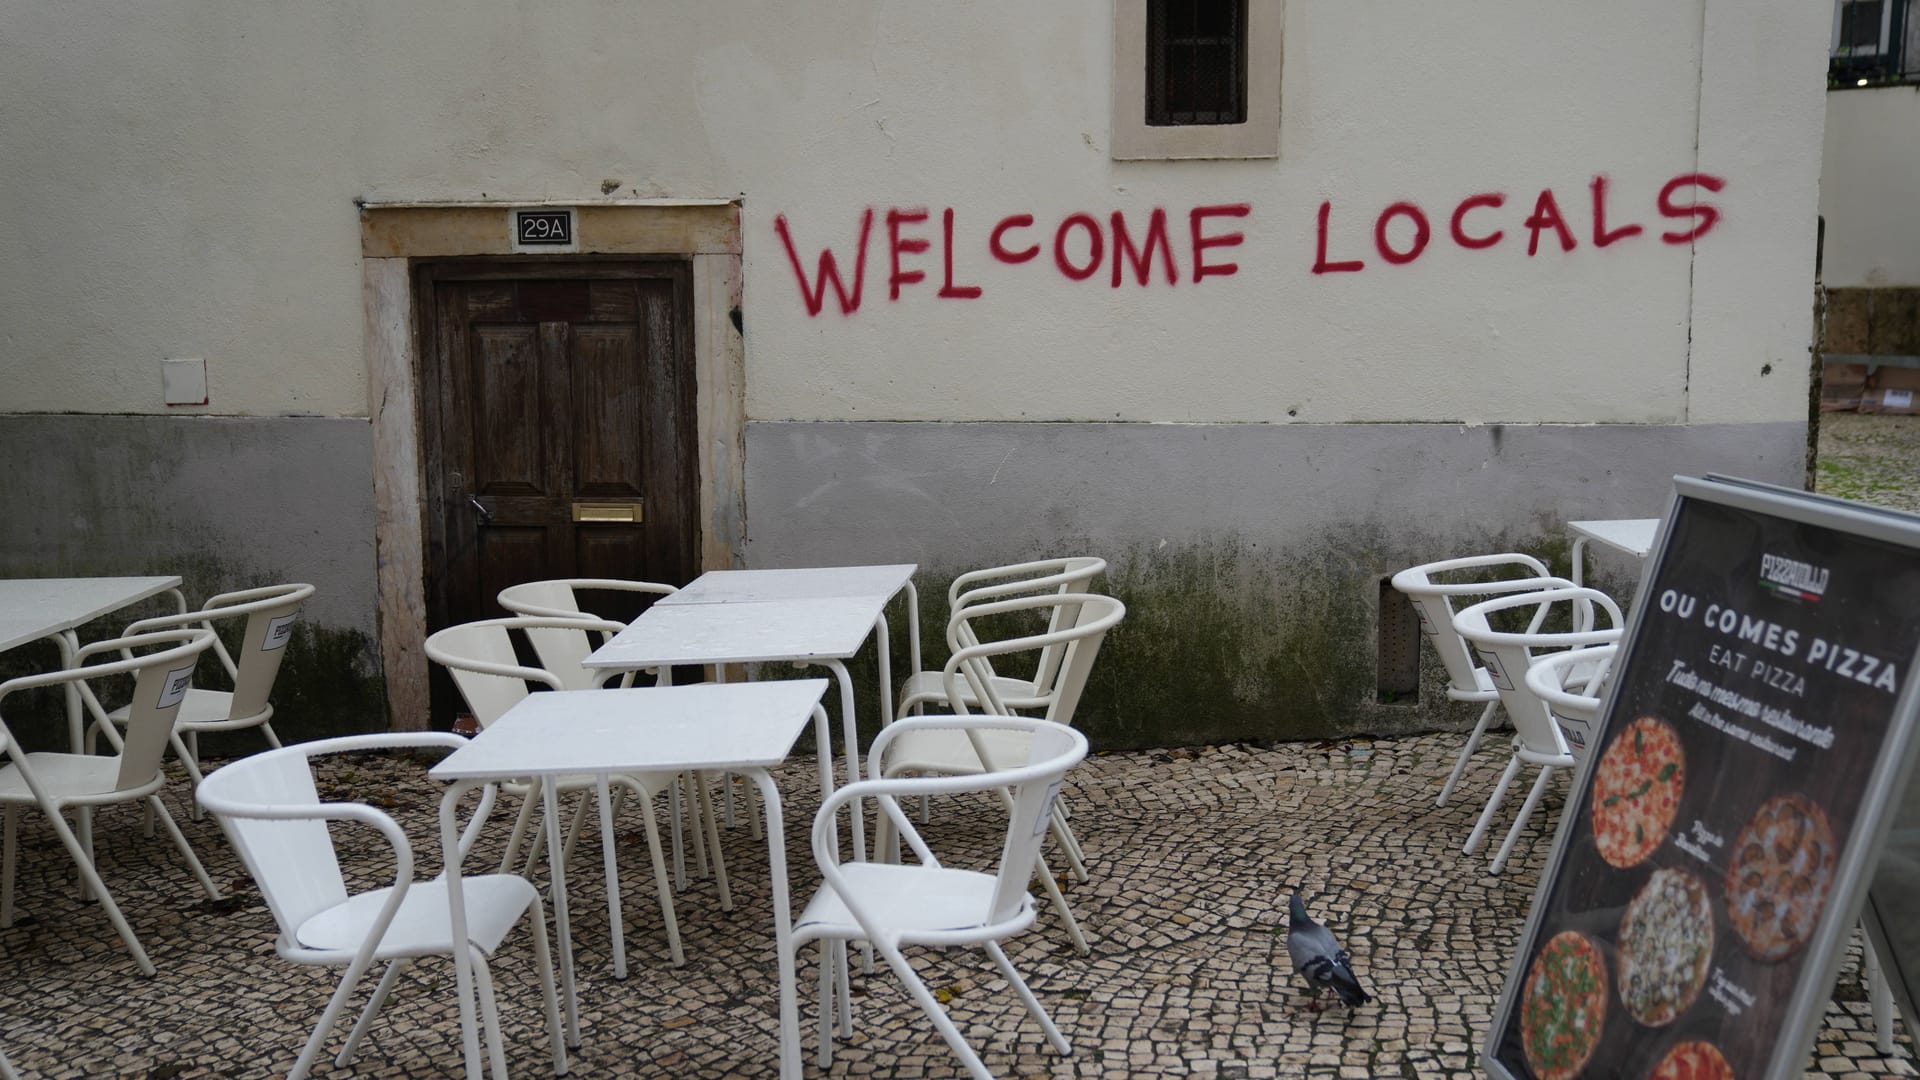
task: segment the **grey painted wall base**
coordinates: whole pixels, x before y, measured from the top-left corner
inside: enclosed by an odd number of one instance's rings
[[[945,584],[965,569],[1054,555],[1098,554],[1111,564],[1105,587],[1129,605],[1128,619],[1108,640],[1080,716],[1095,744],[1114,748],[1220,741],[1310,738],[1460,726],[1472,716],[1444,701],[1442,679],[1429,649],[1418,702],[1379,702],[1375,639],[1380,580],[1407,565],[1466,554],[1523,549],[1566,566],[1568,519],[1659,516],[1675,474],[1718,472],[1798,487],[1804,474],[1805,424],[1665,426],[1255,425],[754,422],[747,426],[748,566],[763,567],[917,561],[928,662],[944,661]],[[1629,600],[1637,566],[1615,559],[1600,564],[1600,582]]]
[[[193,607],[217,592],[287,581],[307,581],[317,586],[282,667],[274,697],[276,729],[288,740],[382,725],[378,650],[375,646],[375,569],[370,430],[365,419],[184,417],[0,414],[0,504],[8,508],[0,528],[0,577],[180,574]],[[52,648],[0,656],[7,669],[49,667]],[[92,629],[94,638],[116,633],[125,622],[115,617]],[[264,745],[250,733],[232,737],[240,750]],[[5,704],[9,724],[28,712]]]

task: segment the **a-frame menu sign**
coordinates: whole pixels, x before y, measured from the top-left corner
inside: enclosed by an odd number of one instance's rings
[[[1920,634],[1920,518],[1746,481],[1681,477],[1643,580],[1591,744],[1596,750],[1575,781],[1481,1057],[1489,1073],[1504,1078],[1799,1078],[1913,761]]]

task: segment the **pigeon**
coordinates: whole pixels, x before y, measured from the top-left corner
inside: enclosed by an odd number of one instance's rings
[[[1296,971],[1306,978],[1311,989],[1313,1010],[1319,1011],[1321,991],[1331,988],[1348,1008],[1353,1008],[1371,1001],[1371,996],[1363,989],[1353,971],[1348,953],[1341,948],[1331,932],[1310,917],[1297,891],[1290,897],[1287,942],[1288,952]]]

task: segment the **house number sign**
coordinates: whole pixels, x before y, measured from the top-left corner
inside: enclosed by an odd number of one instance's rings
[[[537,249],[570,248],[575,244],[574,210],[570,208],[559,209],[513,210],[512,226],[515,249]]]

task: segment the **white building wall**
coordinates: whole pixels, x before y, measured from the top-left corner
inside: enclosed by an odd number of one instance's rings
[[[1920,85],[1842,90],[1827,94],[1819,210],[1826,222],[1821,277],[1827,288],[1920,287]]]
[[[1280,159],[1116,164],[1107,154],[1112,12],[1103,4],[548,3],[494,15],[438,0],[411,4],[10,5],[0,87],[9,101],[0,221],[21,254],[0,267],[9,320],[0,366],[5,411],[158,412],[161,357],[206,356],[212,403],[175,412],[366,416],[354,199],[592,199],[612,195],[745,196],[747,414],[754,419],[1101,419],[1179,421],[1775,421],[1799,416],[1798,368],[1769,379],[1762,365],[1805,357],[1816,107],[1795,71],[1816,79],[1826,30],[1816,4],[1651,1],[1577,8],[1509,0],[1466,9],[1401,2],[1294,0],[1287,8]],[[1138,236],[1156,206],[1167,210],[1178,284],[1069,280],[1052,265],[1051,232],[1069,214],[1123,215]],[[850,272],[859,220],[874,210],[859,311],[808,313],[774,222],[784,216],[810,279],[824,247]],[[927,208],[931,252],[904,258],[928,277],[889,300],[888,209]],[[1374,217],[1399,200],[1422,207],[1433,236],[1414,263],[1389,266],[1374,249]],[[1672,202],[1709,201],[1721,216],[1693,245],[1661,239],[1700,220],[1660,214],[1662,185],[1692,172],[1724,179],[1720,192],[1683,187]],[[1206,219],[1207,234],[1244,236],[1206,254],[1239,270],[1193,282],[1189,210],[1243,204],[1247,215]],[[1008,266],[988,254],[986,232],[1007,214],[1033,214],[1040,257]],[[1506,234],[1489,250],[1463,250],[1449,238],[1448,216],[1464,196],[1493,192],[1506,203],[1470,215],[1471,228]],[[1608,225],[1641,224],[1641,234],[1595,247],[1590,184],[1609,178]],[[1544,227],[1531,257],[1525,220],[1550,189],[1575,247]],[[941,299],[944,209],[954,210],[953,281],[983,290],[977,299]],[[1361,272],[1315,275],[1316,219],[1325,201],[1329,260],[1363,259]],[[1387,235],[1396,246],[1413,242],[1404,218]]]

